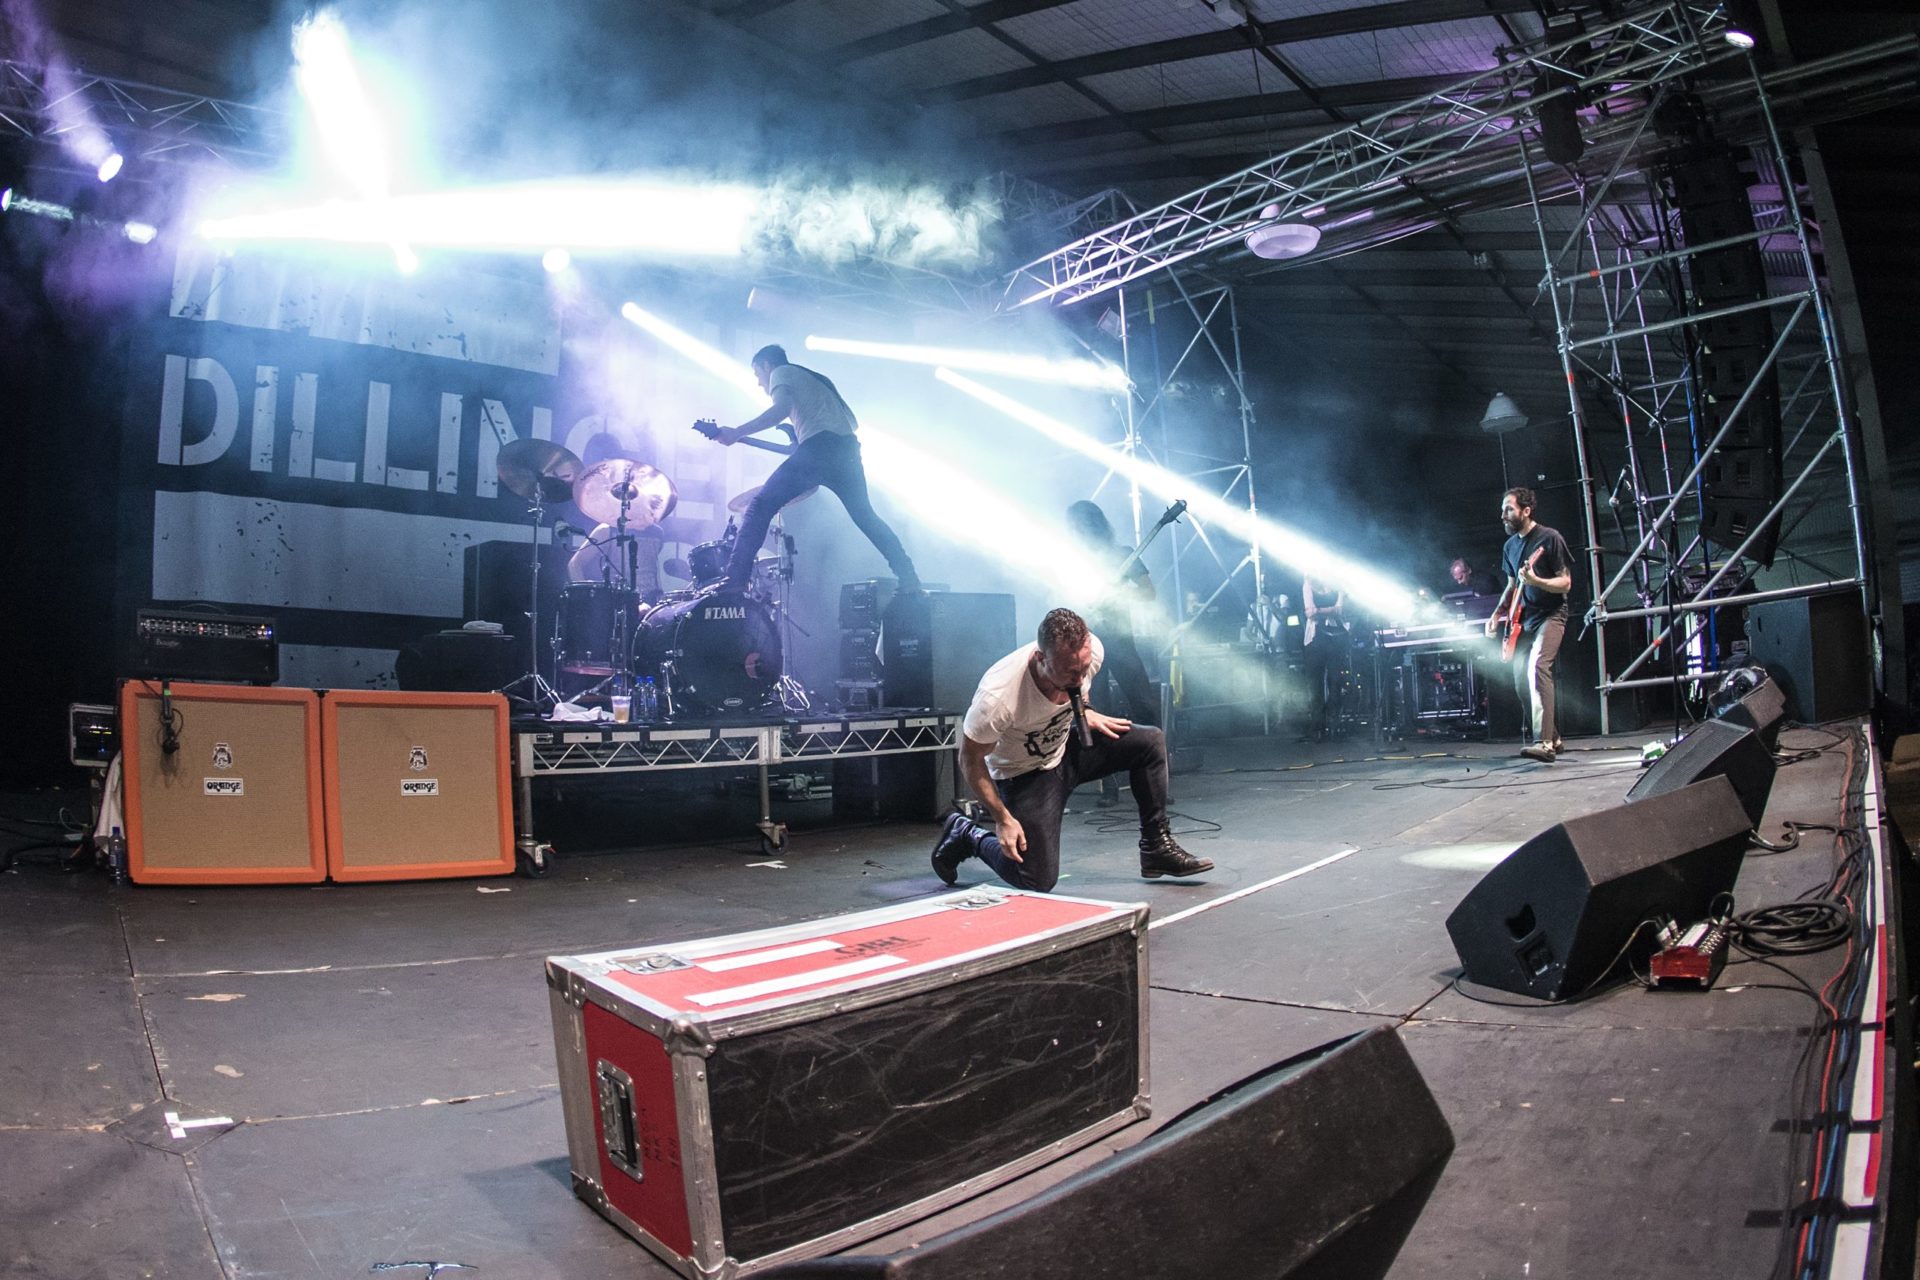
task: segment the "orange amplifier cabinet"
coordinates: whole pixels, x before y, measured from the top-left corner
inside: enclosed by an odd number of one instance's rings
[[[498,694],[335,690],[321,698],[327,866],[336,881],[392,880],[509,874],[515,870],[507,702]]]
[[[313,883],[326,878],[326,851],[322,807],[319,700],[312,690],[131,680],[122,684],[119,698],[124,751],[124,798],[129,877],[140,884],[224,884]]]

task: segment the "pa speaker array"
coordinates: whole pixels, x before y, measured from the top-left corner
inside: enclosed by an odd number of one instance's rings
[[[1702,534],[1729,552],[1742,544],[1779,497],[1783,486],[1778,373],[1760,370],[1775,337],[1771,315],[1762,306],[1714,317],[1713,312],[1764,301],[1768,289],[1745,175],[1739,165],[1739,152],[1716,138],[1698,99],[1681,93],[1668,100],[1654,119],[1665,150],[1656,170],[1679,217],[1682,241],[1691,248],[1739,238],[1741,242],[1695,252],[1686,259],[1687,311],[1710,316],[1692,323],[1698,438],[1704,445],[1732,418],[1728,437],[1702,471]],[[1776,520],[1756,539],[1748,554],[1764,565],[1772,566],[1780,527]],[[1737,417],[1732,412],[1751,385],[1753,393]]]

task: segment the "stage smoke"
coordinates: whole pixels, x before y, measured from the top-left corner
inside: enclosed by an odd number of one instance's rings
[[[1308,575],[1339,582],[1355,600],[1392,621],[1414,617],[1419,604],[1411,592],[1370,569],[1347,560],[1293,530],[1263,518],[1200,487],[1195,480],[1117,450],[1048,415],[950,369],[939,368],[935,377],[1029,426],[1050,439],[1110,468],[1164,501],[1186,498],[1193,515],[1245,542],[1258,545],[1264,553]]]

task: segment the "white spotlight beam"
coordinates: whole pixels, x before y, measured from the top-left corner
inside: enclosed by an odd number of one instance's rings
[[[198,228],[203,236],[218,241],[298,241],[342,243],[386,243],[397,235],[415,245],[490,251],[544,254],[558,244],[572,250],[632,250],[670,256],[734,256],[741,253],[754,201],[746,189],[722,185],[684,186],[654,183],[598,183],[576,182],[458,190],[210,218]]]
[[[1081,549],[1061,526],[1048,525],[990,488],[956,472],[948,460],[935,458],[909,445],[896,434],[863,423],[859,434],[870,480],[908,504],[916,520],[935,527],[952,540],[978,548],[1012,568],[1055,589],[1085,592],[1089,584],[1104,583],[1112,572]],[[750,367],[630,301],[621,307],[622,316],[725,384],[749,397],[764,396]]]
[[[359,77],[344,25],[332,9],[323,9],[302,19],[293,28],[294,79],[308,106],[324,154],[332,168],[355,194],[375,204],[385,200],[391,190],[392,170],[385,129]],[[391,245],[399,269],[408,275],[418,268],[418,259],[405,235],[381,235],[380,240]]]
[[[758,381],[748,366],[708,344],[703,342],[629,300],[620,308],[623,317],[690,361],[747,397],[762,396]]]
[[[1339,583],[1358,601],[1394,620],[1411,617],[1417,609],[1414,594],[1373,570],[1343,558],[1293,530],[1261,517],[1203,490],[1195,490],[1193,481],[1146,461],[1112,449],[1072,426],[950,369],[939,368],[936,378],[1029,426],[1055,442],[1114,469],[1165,501],[1186,498],[1193,513],[1305,574]]]
[[[810,335],[804,340],[807,349],[996,374],[1018,379],[1113,391],[1124,390],[1131,384],[1124,371],[1113,364],[1082,358],[1054,358],[986,350],[877,342]]]

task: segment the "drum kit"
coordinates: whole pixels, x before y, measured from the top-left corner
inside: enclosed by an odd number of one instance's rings
[[[614,457],[588,466],[570,451],[546,441],[526,438],[501,447],[497,473],[504,488],[528,501],[535,534],[531,550],[533,635],[540,635],[538,541],[549,504],[572,501],[582,515],[610,532],[589,542],[602,550],[602,582],[569,582],[563,588],[552,633],[556,680],[571,687],[576,701],[607,693],[621,695],[650,678],[655,681],[662,716],[749,712],[771,703],[804,707],[806,694],[784,671],[780,620],[785,614],[783,593],[793,574],[794,542],[777,523],[769,533],[777,553],[757,559],[753,581],[746,589],[725,586],[737,535],[731,518],[722,538],[692,547],[685,561],[670,559],[662,568],[690,585],[654,598],[644,598],[638,587],[638,536],[667,518],[678,503],[672,479],[648,464]],[[536,644],[529,672],[502,690],[543,706],[560,701],[562,694],[540,674]],[[730,511],[741,513],[757,491],[752,489],[729,502]]]

